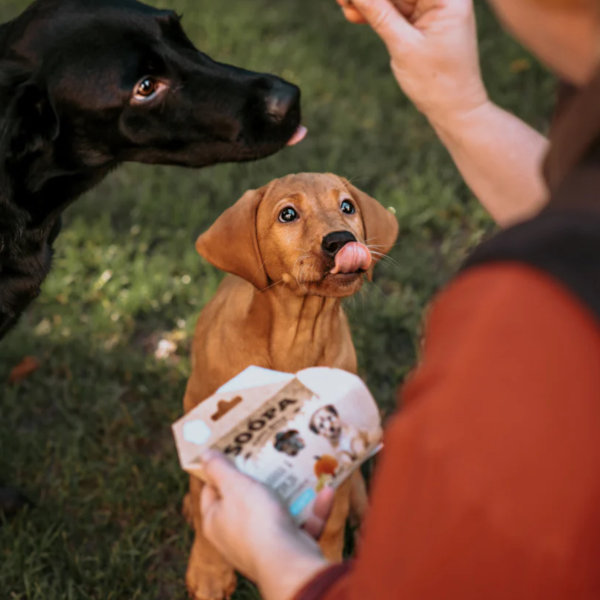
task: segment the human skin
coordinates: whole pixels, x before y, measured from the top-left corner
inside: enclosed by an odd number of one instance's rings
[[[479,64],[475,19],[472,0],[401,0],[401,14],[390,0],[337,0],[349,21],[356,23],[368,23],[382,39],[390,55],[392,71],[400,87],[429,121],[451,155],[465,182],[499,225],[506,226],[531,216],[545,204],[547,193],[540,166],[548,147],[546,138],[523,122],[490,101],[482,80]]]
[[[401,88],[425,115],[448,150],[467,184],[499,225],[506,226],[534,215],[546,203],[547,191],[540,167],[548,147],[548,141],[540,134],[490,101],[483,85],[479,68],[472,0],[393,0],[337,0],[349,22],[370,24],[383,40],[390,54],[392,70]],[[590,18],[591,11],[597,10],[592,0],[491,0],[505,26],[560,76],[576,84],[584,84],[592,74],[597,58],[597,19]]]

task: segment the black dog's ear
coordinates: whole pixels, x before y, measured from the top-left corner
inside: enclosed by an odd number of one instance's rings
[[[329,405],[324,408],[337,417],[338,415],[339,417],[337,409],[332,405]]]
[[[0,152],[7,160],[19,160],[29,155],[41,152],[59,136],[59,120],[45,86],[33,80],[33,77],[23,82],[22,75],[11,77],[5,73],[0,79]]]

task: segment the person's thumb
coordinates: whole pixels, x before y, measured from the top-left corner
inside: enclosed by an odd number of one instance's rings
[[[391,0],[352,0],[352,4],[363,16],[388,46],[388,48],[393,45],[396,50],[398,42],[407,41],[416,34],[412,26],[401,13]]]
[[[214,450],[207,450],[202,457],[202,465],[207,483],[219,492],[225,488],[233,490],[241,484],[245,484],[246,480],[246,476],[241,473],[234,464],[221,453]]]
[[[219,493],[210,483],[203,486],[200,498],[200,509],[203,517],[202,522],[204,527],[214,515],[214,509],[218,507],[218,503],[220,498]]]

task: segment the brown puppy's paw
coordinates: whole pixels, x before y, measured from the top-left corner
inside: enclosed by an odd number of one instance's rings
[[[186,575],[186,584],[189,596],[194,600],[227,600],[231,597],[235,590],[237,585],[237,578],[232,568],[215,570],[215,567],[203,568],[195,568],[190,565]]]
[[[184,497],[182,502],[181,513],[187,523],[192,527],[194,526],[194,519],[192,503],[192,498],[190,493],[187,493]]]
[[[324,539],[319,540],[319,545],[323,555],[328,562],[336,564],[343,561],[344,538],[343,533],[335,538],[330,536]]]

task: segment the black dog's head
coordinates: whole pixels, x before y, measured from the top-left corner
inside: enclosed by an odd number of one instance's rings
[[[278,151],[294,137],[300,125],[300,94],[298,88],[274,76],[254,73],[216,62],[195,48],[182,29],[179,17],[171,11],[161,11],[132,0],[37,0],[18,18],[0,27],[0,131],[3,154],[16,162],[34,155],[57,172],[73,173],[128,161],[199,167],[217,163],[258,159]]]

